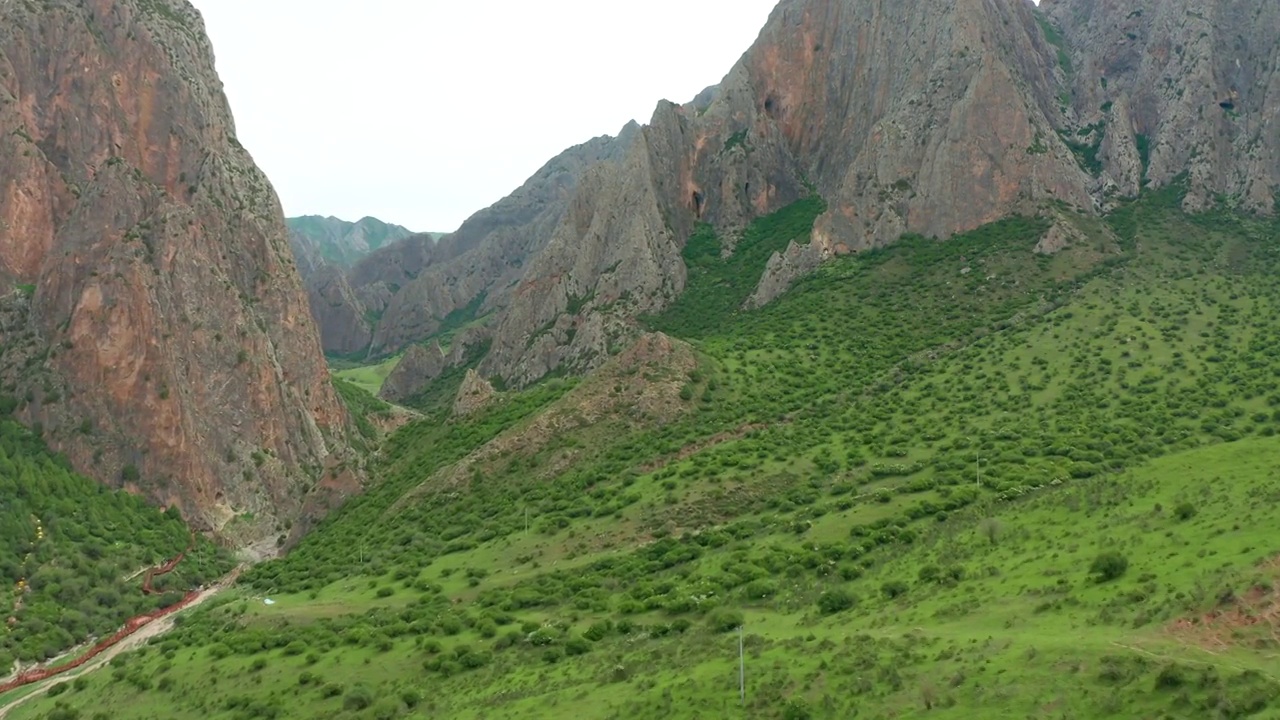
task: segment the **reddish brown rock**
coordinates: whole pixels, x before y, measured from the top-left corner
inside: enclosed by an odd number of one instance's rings
[[[280,205],[270,184],[238,142],[200,16],[185,0],[48,0],[0,3],[0,280],[36,286],[29,304],[18,293],[6,300],[2,361],[7,385],[30,400],[20,412],[26,421],[41,423],[51,445],[67,454],[78,469],[113,484],[129,484],[159,503],[177,503],[194,523],[218,530],[236,516],[256,518],[236,533],[274,533],[274,524],[297,516],[321,468],[345,447],[347,418],[332,388],[289,248]]]

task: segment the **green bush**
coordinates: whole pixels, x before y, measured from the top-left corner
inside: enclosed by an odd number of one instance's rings
[[[847,591],[840,588],[836,588],[822,593],[817,600],[817,604],[821,612],[825,615],[829,615],[845,611],[853,607],[855,603],[855,598]]]
[[[725,633],[736,630],[744,624],[744,617],[741,612],[729,609],[721,608],[712,612],[708,618],[707,623],[708,627],[714,632],[719,633]]]
[[[909,587],[906,582],[899,580],[886,581],[881,586],[881,591],[884,596],[889,599],[895,599],[905,594],[909,591]]]
[[[1129,565],[1128,559],[1122,554],[1116,551],[1107,551],[1097,555],[1090,568],[1090,573],[1098,583],[1103,583],[1113,581],[1121,577],[1127,572]]]
[[[343,708],[349,711],[360,711],[368,708],[374,704],[375,696],[372,690],[366,686],[362,685],[356,685],[346,692],[343,701]]]

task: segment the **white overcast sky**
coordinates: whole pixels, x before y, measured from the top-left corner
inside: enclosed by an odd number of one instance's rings
[[[757,36],[777,0],[654,0],[630,5],[584,0],[193,0],[204,16],[242,142],[273,181],[288,215],[321,214],[352,220],[369,215],[419,231],[451,231],[474,212],[505,196],[561,150],[601,134],[614,134],[631,119],[647,123],[659,98],[686,102],[706,86],[718,83]]]

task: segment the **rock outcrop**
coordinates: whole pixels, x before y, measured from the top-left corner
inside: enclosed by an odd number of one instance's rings
[[[697,222],[709,222],[728,238],[756,217],[778,210],[816,190],[830,207],[817,221],[811,241],[775,258],[749,305],[763,304],[786,290],[792,280],[833,255],[882,245],[908,232],[943,238],[1017,212],[1034,212],[1047,201],[1094,210],[1090,189],[1095,183],[1057,132],[1069,122],[1059,104],[1056,52],[1045,39],[1029,4],[1012,0],[958,0],[952,3],[786,0],[777,7],[759,38],[719,86],[683,107],[663,101],[620,163],[599,165],[579,186],[570,211],[517,290],[520,300],[496,315],[493,347],[480,372],[522,386],[555,369],[588,370],[603,361],[605,350],[637,332],[630,318],[663,308],[684,289],[684,267],[679,252]]]
[[[465,417],[476,413],[488,406],[496,399],[497,394],[492,384],[480,377],[475,370],[468,370],[460,387],[453,406],[453,415],[460,417]]]
[[[414,345],[409,348],[384,382],[379,395],[382,399],[395,403],[403,403],[417,393],[442,374],[449,365],[449,361],[437,341],[432,341],[429,346]]]
[[[182,509],[192,523],[245,538],[271,533],[301,513],[313,483],[346,445],[347,416],[332,387],[291,253],[280,205],[270,184],[239,144],[200,15],[185,0],[49,0],[0,4],[0,280],[23,289],[6,300],[0,361],[6,389],[27,400],[19,411],[83,472]]]
[[[324,352],[344,356],[358,355],[367,349],[371,340],[373,322],[365,302],[359,298],[349,283],[346,274],[339,266],[323,263],[304,276],[310,310],[318,325]]]
[[[373,252],[411,238],[414,242],[408,242],[385,254],[384,260],[389,263],[424,256],[441,233],[416,234],[404,228],[369,217],[353,223],[331,217],[305,216],[285,220],[290,232],[290,244],[307,293],[312,313],[320,327],[322,347],[326,353],[347,356],[358,355],[368,349],[378,315],[384,310],[393,291],[387,286],[371,284],[358,295],[346,275],[350,267]],[[394,282],[395,274],[386,274]]]
[[[1123,3],[1105,0],[1043,0],[1042,9],[1061,31],[1073,71],[1068,79],[1081,124],[1102,124],[1106,136],[1100,157],[1115,193],[1133,196],[1144,183],[1161,187],[1186,172],[1188,179],[1187,210],[1201,210],[1225,197],[1248,211],[1274,213],[1280,180],[1280,4],[1227,0],[1138,0]]]
[[[386,245],[358,261],[344,275],[344,288],[331,288],[320,298],[311,283],[313,303],[326,351],[346,355],[366,348],[370,355],[391,355],[434,334],[492,316],[512,301],[514,287],[528,270],[531,260],[545,247],[567,209],[581,176],[599,163],[612,161],[640,127],[631,123],[616,137],[600,137],[565,151],[544,166],[512,194],[468,219],[457,232],[443,236],[420,234]],[[353,347],[365,335],[370,336],[362,347]]]

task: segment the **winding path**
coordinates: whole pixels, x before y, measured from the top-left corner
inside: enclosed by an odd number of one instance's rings
[[[65,666],[55,675],[28,683],[35,686],[29,693],[0,706],[0,720],[6,718],[11,711],[28,702],[43,696],[57,684],[70,681],[99,669],[121,654],[137,649],[151,640],[168,632],[174,627],[174,617],[180,612],[197,606],[234,585],[243,567],[239,567],[216,584],[198,593],[188,602],[164,615],[146,622],[125,637],[95,654],[85,655],[79,664]]]
[[[29,685],[44,684],[34,691],[0,708],[0,718],[4,718],[12,709],[34,697],[41,695],[58,682],[82,675],[101,666],[124,651],[135,648],[172,628],[174,614],[199,604],[232,585],[245,566],[241,566],[210,588],[189,592],[178,602],[170,606],[130,619],[112,636],[96,644],[76,659],[64,664],[40,667],[19,674],[9,681],[0,683],[0,695]],[[172,572],[194,546],[197,538],[193,532],[188,547],[176,556],[162,565],[146,570],[141,590],[146,595],[160,594],[153,587],[153,579]]]

